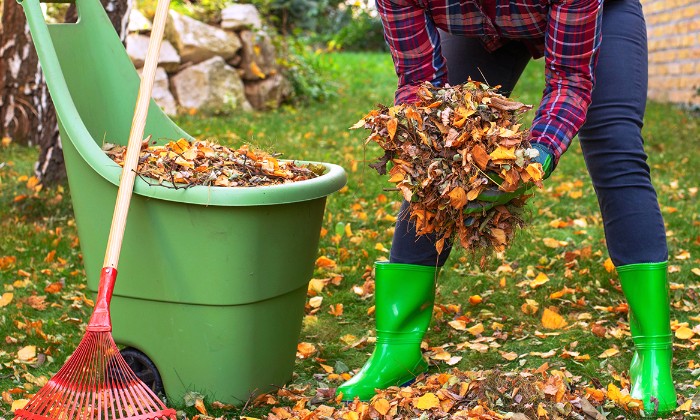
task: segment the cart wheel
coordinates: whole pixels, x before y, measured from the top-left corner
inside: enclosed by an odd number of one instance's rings
[[[133,348],[128,347],[121,350],[120,352],[122,356],[138,378],[146,384],[155,394],[160,396],[165,395],[162,379],[155,365],[145,354],[138,350]]]

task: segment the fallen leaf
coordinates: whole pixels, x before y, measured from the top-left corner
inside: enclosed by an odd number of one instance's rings
[[[484,327],[482,323],[479,323],[467,329],[467,331],[471,334],[475,336],[481,335],[484,331]]]
[[[379,398],[372,403],[372,407],[380,414],[384,416],[388,413],[391,408],[389,401],[383,398]]]
[[[535,279],[530,282],[529,285],[533,289],[541,286],[546,283],[550,280],[548,276],[544,273],[543,272],[539,272]]]
[[[467,330],[466,329],[466,324],[467,324],[465,320],[461,320],[457,319],[459,320],[455,320],[448,322],[448,326],[449,325],[456,330],[461,331]]]
[[[608,358],[616,355],[619,353],[619,349],[615,348],[610,348],[606,350],[597,357],[602,358]]]
[[[17,358],[21,361],[28,361],[36,357],[36,346],[32,345],[31,345],[21,348],[17,353]]]
[[[537,313],[539,309],[539,303],[534,300],[530,299],[526,299],[526,303],[522,304],[521,309],[522,312],[526,314],[533,315]]]
[[[553,310],[549,308],[545,308],[542,317],[541,321],[543,326],[548,329],[558,329],[562,328],[568,324],[563,317],[559,314]]]
[[[317,258],[316,263],[315,263],[317,267],[322,268],[334,267],[336,265],[335,261],[332,260],[327,257],[323,256],[321,256]]]
[[[8,304],[12,302],[14,294],[9,292],[7,292],[0,296],[0,308],[3,307],[7,306]]]
[[[207,415],[207,411],[203,401],[202,399],[196,399],[194,406],[200,413],[206,416]]]
[[[615,271],[615,266],[610,258],[607,258],[604,263],[604,267],[608,273]]]
[[[427,410],[439,407],[439,401],[438,397],[434,393],[428,392],[418,398],[413,400],[413,406],[421,410]]]
[[[544,238],[543,241],[544,245],[549,248],[558,248],[566,246],[568,244],[566,241],[562,241],[552,238]]]
[[[307,358],[314,354],[317,350],[315,346],[311,343],[306,342],[302,342],[297,345],[297,357],[303,359]]]
[[[21,409],[25,407],[29,401],[29,399],[17,399],[12,402],[11,410],[14,414],[14,412]]]
[[[675,337],[681,340],[687,340],[692,338],[695,334],[691,329],[686,326],[685,326],[678,328],[675,332]]]
[[[44,291],[49,294],[53,294],[57,293],[61,291],[64,285],[60,282],[54,282],[45,287]]]

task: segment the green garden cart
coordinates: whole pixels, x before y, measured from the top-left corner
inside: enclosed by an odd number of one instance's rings
[[[239,404],[260,393],[280,387],[292,377],[308,285],[317,255],[319,237],[327,196],[345,186],[346,174],[340,166],[324,163],[326,174],[314,179],[281,185],[247,188],[195,187],[174,189],[150,184],[141,178],[136,181],[122,249],[119,275],[111,305],[114,338],[137,374],[156,391],[163,392],[172,403],[178,405],[190,390],[204,394],[211,401]],[[127,144],[140,79],[99,0],[76,0],[79,17],[77,23],[47,24],[38,0],[21,0],[57,114],[73,207],[90,291],[96,293],[121,171],[102,150],[102,143]],[[152,100],[145,133],[162,144],[177,138],[193,139],[166,116]]]

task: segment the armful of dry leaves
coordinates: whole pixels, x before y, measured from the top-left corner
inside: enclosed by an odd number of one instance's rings
[[[384,151],[384,155],[371,165],[381,175],[387,174],[387,163],[392,163],[388,173],[390,182],[395,183],[398,190],[409,203],[410,217],[415,221],[418,234],[436,233],[436,249],[441,252],[446,242],[451,240],[467,249],[490,248],[501,250],[510,243],[516,228],[524,224],[521,213],[532,186],[542,187],[543,172],[541,164],[534,161],[539,152],[530,146],[527,132],[521,130],[520,117],[532,107],[499,95],[494,88],[480,82],[470,81],[458,86],[435,87],[426,82],[420,87],[417,103],[387,107],[380,104],[352,127],[372,130],[366,142],[376,142]],[[495,206],[485,199],[490,188],[506,193],[516,193],[513,199],[504,204]]]

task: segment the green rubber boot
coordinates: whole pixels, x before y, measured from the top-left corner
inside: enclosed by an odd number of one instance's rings
[[[370,358],[355,376],[341,385],[336,392],[342,395],[342,401],[353,401],[356,397],[364,401],[371,399],[375,394],[375,390],[408,383],[427,370],[428,366],[421,353],[420,344],[431,320],[435,294],[436,267],[383,262],[376,262],[375,267],[375,316],[377,340],[375,348]]]
[[[641,360],[639,356],[638,351],[635,349],[630,365],[629,372],[630,379],[632,383],[636,382],[641,370]],[[641,335],[639,332],[639,327],[637,321],[634,317],[633,312],[629,309],[629,317],[628,315],[631,336],[636,337]]]
[[[633,264],[617,267],[623,292],[629,304],[632,337],[636,352],[636,360],[633,359],[630,375],[632,384],[631,397],[644,401],[644,415],[663,415],[676,409],[676,396],[672,376],[672,335],[670,325],[670,304],[666,262],[660,263],[649,263]]]

